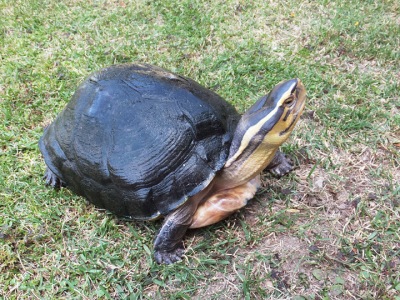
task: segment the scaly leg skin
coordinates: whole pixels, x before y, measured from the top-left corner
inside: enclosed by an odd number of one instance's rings
[[[198,203],[192,203],[190,198],[185,204],[166,217],[162,227],[155,239],[154,246],[154,256],[157,263],[162,264],[162,263],[169,264],[180,261],[184,253],[183,238],[192,221],[193,215]]]
[[[48,185],[52,187],[57,189],[58,188],[65,186],[65,184],[61,179],[57,177],[57,175],[52,172],[49,168],[46,168],[45,174],[44,174],[43,178],[45,181],[46,185]]]
[[[242,185],[232,188],[220,191],[214,194],[205,201],[199,205],[193,218],[190,228],[198,228],[210,225],[218,222],[224,219],[247,204],[248,200],[252,199],[261,183],[260,180],[260,176],[257,177]]]
[[[265,169],[267,171],[271,173],[275,176],[277,177],[281,177],[293,170],[293,165],[291,161],[281,152],[277,151],[274,157],[270,163]]]

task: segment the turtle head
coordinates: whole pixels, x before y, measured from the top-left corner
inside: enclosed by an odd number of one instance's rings
[[[289,136],[303,111],[305,103],[305,89],[300,79],[293,79],[279,83],[274,87],[270,93],[260,99],[251,107],[246,112],[243,116],[238,125],[233,142],[230,154],[234,156],[241,153],[239,150],[241,146],[252,144],[265,143],[279,147]]]
[[[236,183],[245,182],[257,175],[270,163],[280,145],[285,142],[291,133],[302,113],[305,105],[306,91],[300,79],[292,79],[280,83],[274,87],[270,93],[261,98],[251,107],[244,113],[237,126],[231,145],[228,159],[223,170],[224,175],[231,181]]]

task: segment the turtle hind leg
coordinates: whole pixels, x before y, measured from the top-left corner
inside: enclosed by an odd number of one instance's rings
[[[46,185],[48,185],[52,187],[57,189],[58,188],[65,186],[65,183],[54,173],[47,167],[44,175],[43,178],[45,181]]]
[[[294,167],[292,163],[282,152],[278,151],[277,151],[274,157],[270,163],[265,169],[267,171],[271,173],[275,176],[277,177],[281,177],[292,171]]]

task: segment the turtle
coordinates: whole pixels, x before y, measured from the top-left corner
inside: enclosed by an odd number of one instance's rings
[[[110,65],[88,76],[76,90],[71,100],[50,125],[46,127],[39,141],[39,147],[47,167],[44,176],[46,184],[56,188],[65,187],[84,197],[98,208],[106,209],[121,219],[134,220],[150,220],[165,218],[154,240],[154,257],[157,263],[170,264],[181,260],[184,254],[183,238],[188,228],[199,228],[219,222],[246,205],[260,186],[260,175],[264,169],[279,177],[293,170],[293,164],[278,148],[288,138],[304,110],[306,95],[306,90],[300,79],[296,78],[280,82],[267,94],[259,99],[242,115],[222,97],[191,79],[150,64],[138,63]]]

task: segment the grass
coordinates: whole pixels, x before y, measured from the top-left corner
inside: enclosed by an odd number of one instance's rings
[[[400,77],[400,3],[396,1],[239,1],[46,1],[16,1],[0,0],[0,44],[0,297],[6,299],[364,299],[400,299],[400,208],[400,99],[399,87]],[[157,265],[152,258],[152,240],[161,223],[124,222],[91,206],[65,189],[54,191],[43,185],[44,164],[36,145],[43,129],[68,102],[77,85],[91,72],[112,64],[133,61],[152,63],[190,77],[218,92],[242,112],[280,80],[300,77],[308,89],[308,101],[305,114],[283,150],[293,157],[298,167],[293,173],[279,180],[265,175],[263,188],[247,207],[228,219],[213,226],[189,232],[185,240],[187,254],[182,262],[169,266]]]

